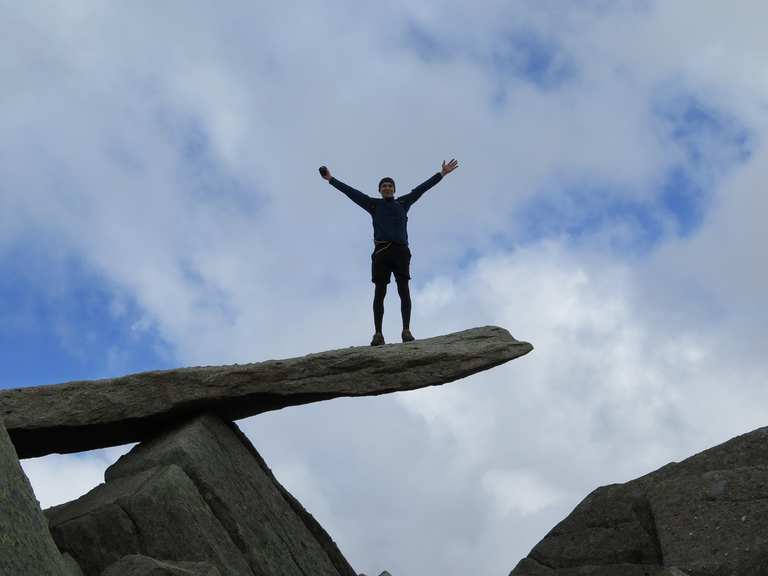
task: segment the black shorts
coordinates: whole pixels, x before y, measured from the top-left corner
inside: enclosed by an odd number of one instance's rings
[[[376,244],[372,256],[372,282],[378,284],[390,284],[391,274],[394,273],[397,280],[410,279],[409,270],[411,257],[411,253],[408,246],[392,242],[387,243]]]

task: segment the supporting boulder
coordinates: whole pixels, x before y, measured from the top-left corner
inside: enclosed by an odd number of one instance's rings
[[[330,537],[303,507],[279,484],[249,441],[236,426],[213,415],[202,415],[170,428],[137,446],[106,471],[106,482],[78,500],[46,510],[54,537],[60,549],[70,554],[78,561],[86,576],[96,575],[126,556],[139,555],[176,562],[207,561],[224,575],[266,574],[284,576],[357,576]],[[147,566],[147,560],[124,562]]]
[[[193,483],[181,468],[171,465],[156,467],[132,476],[118,479],[99,486],[75,501],[46,510],[53,537],[60,549],[74,557],[86,576],[100,576],[105,569],[127,555],[138,554],[175,561],[209,562],[227,576],[253,576],[247,564],[227,533],[212,513]]]
[[[331,538],[314,518],[280,485],[256,450],[237,426],[211,415],[203,415],[137,446],[107,470],[105,477],[110,482],[135,475],[159,465],[178,465],[190,477],[216,517],[225,528],[249,563],[255,574],[278,574],[288,576],[311,574],[318,576],[357,576],[355,572],[343,556]]]

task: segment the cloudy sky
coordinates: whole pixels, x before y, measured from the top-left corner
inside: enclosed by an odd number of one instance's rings
[[[492,323],[535,345],[534,353],[488,372],[443,387],[367,399],[343,399],[266,414],[239,422],[281,480],[325,526],[358,572],[427,575],[505,574],[594,487],[635,477],[768,423],[768,318],[765,256],[768,111],[768,5],[761,1],[541,0],[456,1],[202,2],[0,1],[0,387],[10,388],[181,366],[256,361],[368,343],[372,334],[371,218],[318,176],[317,167],[326,163],[337,178],[374,196],[379,178],[392,175],[402,194],[439,170],[441,161],[456,157],[461,164],[410,211],[414,335],[419,338]],[[103,480],[103,471],[127,446],[88,453],[28,460],[23,465],[44,507],[75,498]],[[389,341],[399,338],[398,301],[391,289],[383,328]]]

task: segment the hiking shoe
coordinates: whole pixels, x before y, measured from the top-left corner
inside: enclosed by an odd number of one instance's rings
[[[386,344],[382,333],[375,333],[373,337],[371,342],[371,346],[377,346]]]
[[[409,329],[404,329],[401,335],[403,343],[413,341],[415,340]]]

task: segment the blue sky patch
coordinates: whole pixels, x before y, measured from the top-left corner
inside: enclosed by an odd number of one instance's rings
[[[0,264],[4,272],[0,278],[0,388],[8,388],[57,383],[73,380],[109,377],[134,372],[172,367],[172,355],[170,349],[151,326],[141,325],[141,312],[131,299],[115,300],[113,287],[108,286],[78,263],[67,258],[56,259],[48,256],[50,249],[28,243],[0,253]]]
[[[557,43],[530,32],[519,31],[506,36],[498,48],[491,55],[492,66],[502,83],[509,78],[519,79],[533,84],[541,90],[552,90],[558,88],[576,76],[576,67],[574,62],[565,54]]]
[[[706,175],[719,176],[735,163],[745,162],[750,156],[754,147],[754,135],[736,119],[706,103],[680,87],[673,86],[663,88],[653,105],[653,111],[661,121],[665,131],[665,136],[682,149],[689,168],[704,170]]]
[[[712,192],[726,174],[736,166],[747,161],[754,150],[754,135],[734,118],[711,106],[689,93],[674,88],[656,101],[654,111],[662,123],[666,145],[676,147],[682,158],[681,162],[668,171],[659,194],[659,205],[676,221],[678,234],[685,236],[693,232],[703,220],[711,200]]]
[[[235,211],[240,214],[255,214],[262,210],[269,202],[267,195],[259,193],[257,188],[250,182],[244,182],[234,174],[226,170],[214,153],[208,132],[202,122],[193,116],[168,111],[161,118],[160,123],[178,153],[177,174],[180,189],[188,193],[191,203],[213,205],[221,209]]]
[[[653,208],[638,201],[629,199],[605,187],[584,185],[568,187],[556,192],[545,192],[528,201],[515,215],[523,243],[535,242],[551,237],[564,239],[577,244],[596,241],[604,242],[615,251],[631,254],[640,254],[656,244],[663,236],[665,226]]]
[[[506,85],[512,79],[532,84],[541,90],[555,90],[576,77],[577,69],[574,61],[566,54],[555,40],[545,38],[541,35],[529,30],[498,31],[498,38],[488,53],[477,52],[469,45],[462,44],[462,39],[444,38],[412,20],[406,24],[403,33],[403,42],[405,47],[414,53],[423,61],[429,63],[445,61],[461,56],[486,68],[498,84],[495,98],[498,104],[505,99]]]
[[[705,214],[708,202],[708,196],[705,191],[698,183],[694,181],[684,169],[677,167],[669,172],[662,188],[659,198],[659,206],[668,214],[675,224],[677,234],[681,236],[689,236],[700,224]]]
[[[534,242],[550,237],[565,238],[576,243],[600,242],[616,252],[631,255],[643,255],[670,236],[685,237],[695,232],[702,222],[710,205],[711,189],[705,189],[689,170],[679,164],[667,172],[654,194],[640,196],[604,185],[582,183],[565,185],[559,190],[544,190],[525,203],[514,216],[522,242]]]
[[[694,233],[702,223],[710,207],[714,191],[726,174],[750,158],[754,145],[754,138],[750,131],[734,119],[688,94],[666,87],[664,98],[658,98],[653,110],[660,123],[660,146],[670,150],[670,156],[677,159],[659,179],[655,189],[640,194],[594,182],[564,182],[560,186],[544,189],[520,208],[515,215],[524,242],[537,241],[547,237],[564,237],[574,242],[605,242],[617,252],[642,255],[670,236],[685,237]]]
[[[211,311],[231,324],[237,322],[237,312],[230,301],[227,293],[207,280],[196,264],[183,258],[178,265],[185,284],[192,293],[196,294],[198,298],[195,302],[195,308],[199,313]]]
[[[403,40],[405,47],[413,52],[422,60],[429,63],[439,61],[444,61],[449,59],[455,55],[453,50],[450,44],[443,41],[436,35],[421,25],[410,19],[405,26],[403,33]]]

